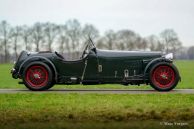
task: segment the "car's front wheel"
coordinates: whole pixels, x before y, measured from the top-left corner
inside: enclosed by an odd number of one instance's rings
[[[26,87],[31,90],[35,91],[39,91],[46,90],[52,87],[54,83],[53,82],[53,75],[51,69],[47,66],[49,65],[43,64],[33,64],[26,67],[26,69],[24,71],[23,77],[23,81]]]
[[[150,83],[153,88],[159,91],[169,91],[176,87],[176,84],[177,86],[179,79],[180,81],[179,73],[177,69],[173,64],[165,63],[160,63],[156,65],[151,69],[150,74]]]

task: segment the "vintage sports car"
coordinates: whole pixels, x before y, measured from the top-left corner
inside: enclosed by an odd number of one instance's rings
[[[101,50],[96,48],[94,44],[90,38],[87,44],[80,59],[79,60],[69,61],[63,56],[56,52],[32,52],[22,51],[13,69],[11,70],[12,76],[14,79],[20,78],[27,88],[34,91],[46,90],[50,88],[55,84],[82,84],[86,85],[93,84],[121,84],[125,85],[132,84],[130,85],[150,84],[155,90],[162,91],[169,91],[176,87],[180,79],[179,73],[172,60],[174,56],[170,53],[165,55],[160,52],[152,52],[130,51]]]

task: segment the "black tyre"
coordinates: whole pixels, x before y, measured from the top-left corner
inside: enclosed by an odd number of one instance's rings
[[[52,70],[49,67],[49,66],[43,63],[33,63],[29,65],[24,69],[23,80],[24,83],[27,88],[34,91],[40,91],[47,90],[53,86],[54,85],[53,76]]]
[[[170,63],[162,62],[163,63],[159,63],[153,66],[150,71],[149,77],[150,81],[150,85],[156,90],[161,91],[169,91],[176,87],[180,79],[179,73],[177,69],[174,65]]]

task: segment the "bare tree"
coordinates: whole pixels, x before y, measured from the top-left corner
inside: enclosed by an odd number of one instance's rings
[[[96,45],[98,49],[99,48],[101,49],[105,48],[104,41],[104,39],[103,38],[99,38],[97,41]]]
[[[177,34],[173,29],[167,29],[163,31],[162,31],[160,35],[163,43],[165,47],[165,51],[168,53],[170,51],[174,52],[173,53],[177,52],[175,51],[180,48],[182,43],[180,42]]]
[[[72,49],[75,50],[76,50],[76,46],[78,49],[79,44],[80,46],[81,32],[81,24],[75,19],[73,20],[66,21],[68,22],[66,23],[67,29],[67,34],[71,41],[72,45]]]
[[[8,45],[10,41],[8,40],[10,40],[10,36],[11,28],[9,24],[5,21],[2,21],[0,24],[0,32],[2,43],[2,45],[4,49],[4,63],[7,63],[8,61],[9,56]]]
[[[88,35],[89,36],[93,39],[95,39],[99,37],[99,31],[96,29],[98,28],[96,28],[91,24],[85,24],[85,25],[82,30],[82,34],[85,39],[88,39]]]
[[[79,49],[81,48],[80,44],[81,46],[81,39],[82,41],[81,37],[82,39],[81,31],[82,33],[81,29],[82,31],[81,25],[78,20],[74,19],[75,20],[70,20],[66,22],[67,30],[67,35],[70,42],[72,51],[74,51],[75,54],[72,55],[74,59],[75,58],[79,57]]]
[[[136,39],[135,44],[136,48],[140,50],[146,50],[147,46],[148,48],[148,43],[146,39],[141,37],[142,36],[136,35]]]
[[[44,24],[44,31],[46,43],[48,44],[48,50],[51,51],[52,51],[52,45],[58,33],[58,31],[59,27],[56,25],[52,23],[48,23]]]
[[[66,33],[67,33],[67,27],[64,25],[60,25],[59,27],[59,31],[58,35],[59,33],[58,38],[59,46],[59,50],[62,54],[66,49],[69,54],[71,52],[70,47],[69,40]]]
[[[19,58],[18,57],[18,49],[19,47],[18,42],[21,35],[21,27],[17,26],[15,28],[14,26],[11,30],[11,37],[13,45],[15,59]]]
[[[146,39],[148,43],[148,47],[149,47],[151,51],[163,51],[164,47],[164,46],[161,42],[159,38],[155,35],[151,35],[151,36],[146,37]]]
[[[32,28],[32,39],[36,46],[36,51],[40,51],[40,47],[41,43],[45,42],[44,41],[44,37],[43,26],[41,23],[35,23],[33,27]]]
[[[30,42],[32,42],[32,37],[31,36],[32,32],[32,28],[31,30],[28,26],[25,25],[21,27],[21,36],[23,40],[25,47],[26,50],[31,50],[31,46]]]
[[[118,42],[117,47],[120,48],[122,50],[133,50],[136,46],[135,47],[137,39],[136,34],[136,33],[130,30],[121,30],[117,32],[117,44]]]
[[[109,30],[105,32],[104,36],[100,38],[98,42],[99,42],[99,46],[101,42],[101,46],[102,46],[107,49],[111,50],[115,48],[116,47],[117,37],[116,33],[112,30]]]

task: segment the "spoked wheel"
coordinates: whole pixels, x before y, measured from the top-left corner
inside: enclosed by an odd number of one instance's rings
[[[53,77],[52,72],[48,66],[47,65],[33,64],[35,65],[31,65],[25,69],[24,74],[23,80],[25,85],[27,85],[25,86],[31,90],[46,90],[50,88],[51,86],[52,88],[53,82]]]
[[[179,74],[175,66],[172,63],[171,65],[166,63],[162,63],[164,64],[159,64],[155,66],[151,69],[150,76],[150,80],[151,86],[155,89],[159,91],[168,91],[174,88],[177,84],[179,80]]]

